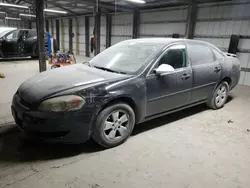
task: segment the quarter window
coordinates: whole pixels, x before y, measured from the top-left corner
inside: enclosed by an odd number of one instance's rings
[[[188,55],[190,60],[192,64],[192,66],[200,65],[208,63],[210,63],[214,62],[214,57],[212,52],[209,46],[202,45],[196,44],[190,44],[192,45],[188,45]]]
[[[162,64],[166,64],[171,65],[174,69],[178,69],[184,67],[186,67],[186,55],[185,46],[183,45],[174,45],[176,46],[171,46],[163,56],[159,62],[158,66],[160,66]]]

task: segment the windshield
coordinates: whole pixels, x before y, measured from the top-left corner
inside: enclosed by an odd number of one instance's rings
[[[1,30],[0,31],[0,37],[2,37],[6,34],[12,31],[14,31],[14,29],[10,29],[8,30],[3,30],[5,31]]]
[[[92,59],[89,63],[90,66],[93,66],[97,68],[100,68],[115,72],[129,74],[134,74],[147,64],[164,46],[163,44],[145,43],[147,42],[139,41],[125,41],[117,44],[109,48],[98,55]]]

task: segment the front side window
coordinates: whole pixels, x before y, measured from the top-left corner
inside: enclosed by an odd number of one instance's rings
[[[142,40],[138,40],[140,41],[127,41],[121,42],[109,48],[93,58],[90,62],[89,61],[90,66],[115,72],[118,72],[128,74],[133,74],[135,73],[148,64],[159,51],[163,49],[164,45],[162,44],[148,43]]]
[[[172,45],[162,57],[159,62],[158,65],[159,67],[162,64],[166,64],[170,65],[175,69],[177,69],[182,68],[187,66],[186,59],[186,52],[185,45],[174,45],[173,47]]]
[[[22,38],[25,39],[29,38],[29,31],[24,30],[22,34]]]
[[[190,60],[192,64],[192,66],[200,65],[214,62],[214,57],[212,52],[209,46],[204,45],[200,44],[189,44],[188,47],[188,55]]]

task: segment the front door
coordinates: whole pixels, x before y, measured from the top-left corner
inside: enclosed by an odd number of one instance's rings
[[[181,44],[177,44],[169,47],[161,56],[152,69],[148,75],[146,79],[147,89],[147,107],[146,111],[147,117],[170,111],[189,104],[191,92],[192,84],[192,70],[188,63],[186,53],[186,49],[185,45]],[[154,70],[162,64],[167,64],[172,66],[176,70],[173,72],[171,72],[160,75],[155,74]]]
[[[5,39],[3,47],[3,51],[4,55],[16,55],[18,52],[18,48],[19,34],[19,30],[15,30],[13,31],[6,36],[5,35]]]

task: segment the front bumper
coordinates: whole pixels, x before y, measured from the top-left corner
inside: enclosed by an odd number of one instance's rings
[[[45,142],[64,143],[83,143],[90,139],[91,131],[92,127],[93,111],[92,109],[86,109],[82,111],[70,112],[61,113],[45,112],[41,112],[33,109],[26,103],[16,94],[13,98],[11,110],[16,123],[29,137],[45,141]]]

